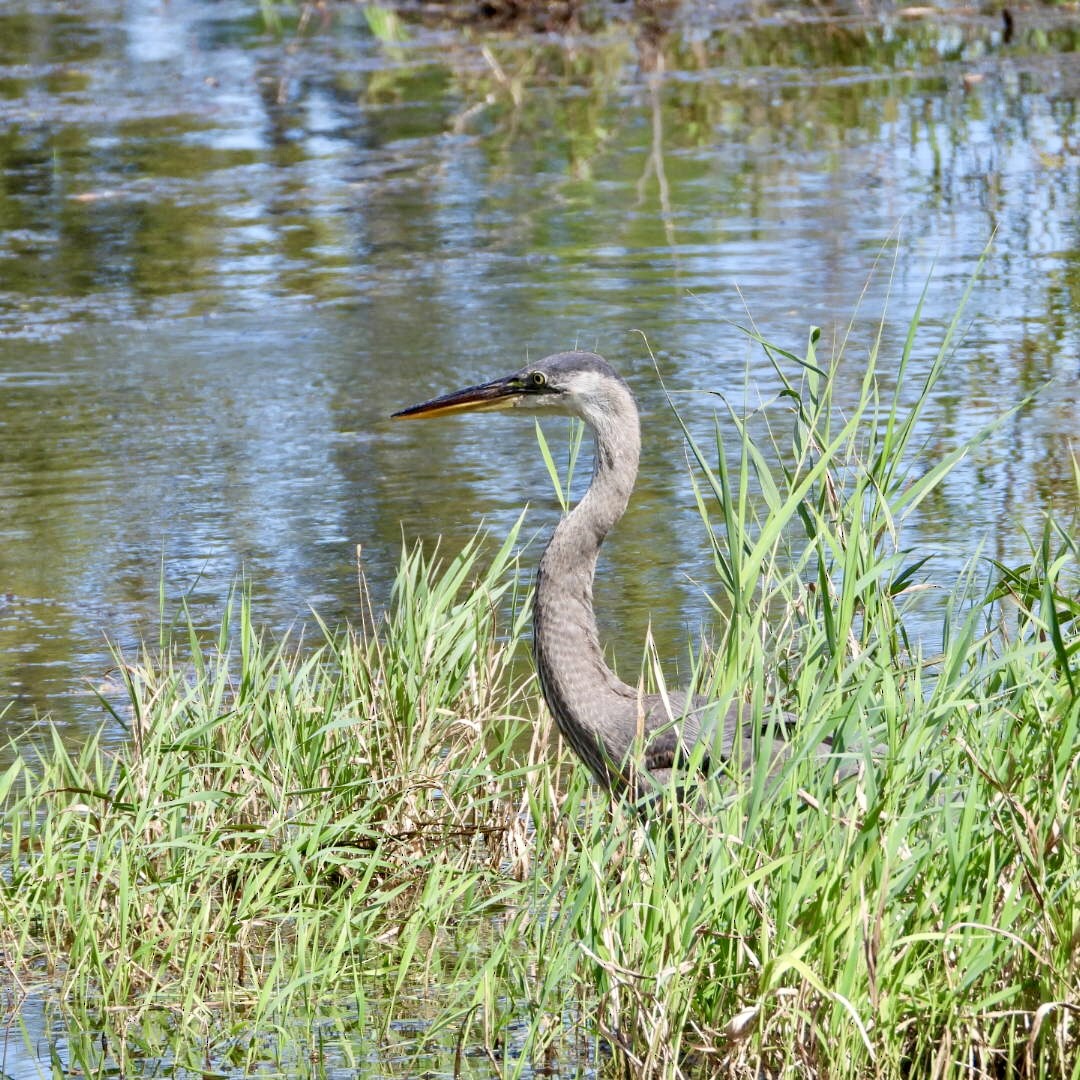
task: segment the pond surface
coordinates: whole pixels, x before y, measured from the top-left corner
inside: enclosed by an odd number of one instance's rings
[[[0,12],[0,701],[4,731],[17,736],[47,713],[78,740],[103,717],[94,690],[112,688],[110,647],[156,641],[161,580],[170,613],[184,596],[199,622],[215,623],[239,574],[251,580],[259,619],[276,632],[303,625],[313,607],[331,624],[357,617],[357,544],[377,606],[385,602],[403,538],[459,544],[485,521],[499,534],[529,501],[529,529],[544,532],[559,513],[529,424],[498,416],[398,427],[386,419],[396,408],[570,346],[597,348],[634,385],[643,409],[647,446],[636,501],[607,549],[597,590],[604,632],[624,664],[636,664],[650,621],[664,655],[679,656],[707,618],[711,562],[678,436],[660,391],[648,347],[695,430],[708,435],[719,394],[769,401],[777,379],[733,321],[798,352],[812,324],[832,343],[852,321],[847,373],[853,391],[888,297],[882,368],[895,363],[920,293],[933,274],[915,363],[930,361],[988,242],[993,242],[933,413],[927,454],[939,454],[1031,391],[1042,391],[967,462],[904,539],[943,554],[939,577],[978,550],[1020,560],[1045,508],[1075,513],[1074,454],[1080,432],[1080,18],[1055,8],[1018,12],[1010,34],[999,13],[886,9],[857,15],[796,8],[753,16],[702,6],[676,10],[668,27],[641,28],[620,14],[559,36],[408,24],[404,40],[374,36],[361,10],[336,5],[304,27],[266,28],[256,3],[201,0],[82,0],[60,6],[10,0]]]

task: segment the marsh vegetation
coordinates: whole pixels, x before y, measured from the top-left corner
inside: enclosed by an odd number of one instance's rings
[[[819,357],[816,333],[800,357],[757,341],[785,388],[770,405],[717,418],[739,441],[689,442],[705,536],[715,538],[715,640],[690,662],[716,692],[741,694],[757,716],[785,706],[801,717],[797,749],[831,734],[854,777],[797,750],[773,788],[758,774],[703,778],[689,806],[667,791],[658,826],[644,828],[634,809],[589,788],[584,771],[557,742],[529,671],[514,660],[526,626],[528,589],[518,528],[449,557],[406,550],[386,613],[371,611],[350,630],[325,629],[321,642],[276,641],[258,631],[248,595],[236,595],[213,636],[180,617],[163,622],[160,641],[121,662],[129,703],[108,719],[131,736],[118,750],[94,740],[73,753],[59,737],[35,757],[19,756],[1,777],[0,951],[11,1047],[27,1002],[44,999],[67,1048],[56,1072],[332,1075],[600,1075],[646,1077],[1075,1077],[1080,1075],[1080,836],[1080,612],[1076,521],[1046,521],[1023,564],[1006,566],[977,553],[955,581],[936,580],[934,563],[905,549],[905,525],[987,429],[936,459],[925,456],[922,415],[950,355],[950,329],[927,378],[908,378],[918,316],[885,381],[879,355]],[[908,632],[909,614],[933,591],[941,638],[933,644]],[[835,407],[837,378],[853,362],[863,371],[857,408]],[[661,681],[662,669],[646,652],[640,678]]]

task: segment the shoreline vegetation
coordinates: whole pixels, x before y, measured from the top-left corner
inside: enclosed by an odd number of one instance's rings
[[[392,2],[358,5],[375,36],[390,43],[401,39],[410,24],[467,26],[484,31],[509,31],[527,34],[590,33],[617,22],[655,31],[706,10],[711,18],[728,16],[740,19],[781,18],[799,20],[806,18],[838,21],[893,12],[908,20],[944,17],[956,12],[968,18],[978,15],[992,16],[1011,32],[1015,17],[1013,12],[1030,10],[1000,3],[923,5],[886,0],[856,5],[819,4],[807,9],[760,0],[727,0],[706,6],[692,0],[398,0]],[[258,9],[265,26],[278,31],[293,24],[300,33],[326,28],[337,13],[355,11],[358,6],[330,0],[259,0]],[[1033,7],[1070,9],[1074,5],[1067,0],[1042,0]]]
[[[1027,6],[985,2],[976,5],[899,3],[894,0],[878,0],[855,5],[835,4],[793,5],[763,0],[727,0],[707,5],[693,0],[398,0],[384,3],[344,4],[336,0],[259,0],[258,9],[262,25],[274,34],[294,36],[296,40],[327,30],[336,19],[361,17],[374,38],[391,49],[407,42],[415,28],[455,28],[493,40],[501,38],[572,39],[604,34],[621,27],[636,37],[644,70],[654,70],[664,39],[697,21],[712,25],[766,25],[789,26],[819,24],[836,29],[893,20],[905,23],[957,23],[994,32],[994,40],[1005,46],[1069,17],[1076,7],[1076,0],[1042,0]],[[496,81],[517,98],[522,89],[516,78],[509,78],[490,53],[486,57]]]
[[[904,547],[904,519],[932,508],[954,467],[987,433],[932,459],[922,413],[947,362],[959,311],[927,376],[907,370],[920,319],[916,311],[902,356],[819,357],[816,332],[800,357],[756,339],[784,385],[779,398],[747,415],[722,402],[713,446],[688,438],[705,534],[715,546],[715,643],[694,657],[693,681],[712,694],[740,696],[753,718],[791,710],[801,718],[796,751],[773,787],[762,776],[701,778],[689,806],[667,791],[659,825],[646,829],[633,809],[592,789],[542,711],[533,676],[514,659],[528,630],[528,582],[536,552],[519,553],[521,523],[497,544],[480,537],[453,557],[405,552],[386,616],[365,618],[312,644],[266,639],[241,591],[211,635],[178,618],[144,654],[120,661],[130,704],[105,719],[130,731],[124,747],[49,745],[0,772],[0,999],[5,1005],[5,1047],[20,1039],[19,1018],[36,1001],[65,1048],[54,1075],[150,1072],[322,1076],[345,1066],[359,1075],[521,1076],[541,1073],[638,1077],[1080,1077],[1080,556],[1076,518],[1047,521],[1025,565],[1005,566],[977,553],[953,582],[936,579],[934,559]],[[832,397],[839,370],[863,378],[858,406],[842,410]],[[917,640],[909,622],[932,598],[941,640]],[[824,765],[809,752],[825,733],[837,740],[837,760]],[[661,668],[647,652],[640,678],[655,687]],[[1076,502],[1080,507],[1080,462],[1071,449]]]

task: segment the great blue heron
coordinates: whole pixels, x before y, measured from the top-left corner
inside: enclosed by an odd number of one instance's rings
[[[631,388],[600,355],[575,350],[551,355],[506,377],[453,392],[395,413],[395,418],[424,418],[462,412],[507,409],[556,412],[582,418],[595,438],[594,472],[587,492],[555,529],[540,560],[534,600],[534,655],[543,696],[563,736],[603,787],[640,796],[664,783],[699,742],[704,742],[703,765],[737,758],[742,766],[750,765],[754,740],[741,721],[738,701],[724,713],[706,699],[681,692],[648,695],[622,681],[606,664],[599,643],[592,596],[597,556],[605,536],[624,513],[636,479],[640,448],[639,414]]]

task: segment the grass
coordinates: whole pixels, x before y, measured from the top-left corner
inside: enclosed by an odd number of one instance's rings
[[[320,1076],[341,1067],[362,1075],[521,1076],[556,1067],[561,1075],[789,1077],[1080,1077],[1080,617],[1077,523],[1048,521],[1024,566],[974,559],[953,585],[936,584],[942,639],[927,656],[910,626],[932,578],[933,562],[903,546],[904,524],[972,444],[939,461],[923,458],[924,410],[945,367],[949,341],[913,387],[908,372],[918,313],[902,356],[885,364],[872,348],[858,403],[842,411],[832,396],[843,356],[822,363],[815,334],[799,357],[757,340],[783,380],[781,406],[750,416],[729,408],[709,449],[690,438],[700,510],[715,547],[718,585],[716,649],[699,657],[696,681],[764,716],[785,706],[802,718],[795,752],[772,787],[759,775],[703,779],[682,804],[666,791],[658,824],[646,830],[631,807],[607,802],[560,746],[515,655],[528,617],[513,531],[499,546],[479,539],[452,559],[405,554],[387,615],[362,631],[329,631],[316,649],[261,636],[244,595],[234,598],[213,641],[182,623],[153,650],[125,662],[130,740],[112,753],[95,740],[74,753],[59,740],[1,775],[0,982],[11,1016],[5,1048],[32,1003],[43,1001],[68,1044],[52,1071],[181,1070]],[[824,763],[810,752],[826,732],[837,740],[838,762]]]

